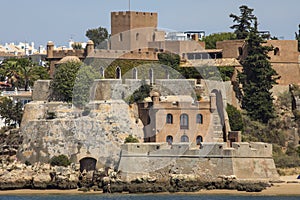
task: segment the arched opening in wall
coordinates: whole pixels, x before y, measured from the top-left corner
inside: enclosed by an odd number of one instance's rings
[[[187,114],[182,114],[180,117],[180,129],[189,129],[189,119]]]
[[[203,118],[202,114],[197,114],[196,119],[196,123],[199,124],[203,124]]]
[[[203,137],[200,135],[198,135],[196,139],[196,143],[197,145],[201,145],[201,144],[203,141]]]
[[[100,70],[100,74],[101,78],[105,78],[105,70],[101,65]]]
[[[118,67],[116,69],[116,79],[121,79],[121,69],[122,68]]]
[[[138,78],[138,73],[137,68],[133,68],[132,72],[133,76],[133,79],[137,80]]]
[[[136,33],[136,41],[140,40],[139,39],[139,33]]]
[[[166,121],[167,124],[173,124],[173,115],[171,114],[167,114]]]
[[[119,36],[119,41],[122,42],[123,40],[123,34],[121,32]]]
[[[277,47],[275,48],[274,49],[274,56],[279,56],[280,55],[280,51],[278,47]]]
[[[243,48],[242,47],[238,47],[239,56],[242,56],[243,54]]]
[[[189,141],[189,137],[187,135],[183,135],[182,137],[181,135],[181,142],[188,143]]]
[[[170,146],[173,142],[173,136],[169,135],[166,137],[166,141]]]
[[[91,157],[86,157],[84,158],[79,161],[80,163],[80,172],[83,172],[83,170],[89,171],[93,171],[97,168],[96,167],[97,160]]]

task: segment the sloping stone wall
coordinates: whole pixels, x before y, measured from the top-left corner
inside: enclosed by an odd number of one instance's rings
[[[120,145],[124,143],[124,139],[131,134],[137,137],[142,141],[143,136],[142,123],[136,116],[133,109],[128,106],[124,101],[100,101],[89,105],[92,109],[88,116],[83,116],[83,111],[73,108],[66,104],[52,103],[36,102],[32,102],[26,105],[25,110],[25,115],[22,122],[21,132],[24,139],[18,154],[18,158],[24,161],[28,160],[32,163],[39,161],[42,162],[48,162],[51,157],[64,154],[70,157],[73,162],[78,163],[83,157],[91,157],[97,159],[97,166],[101,166],[106,165],[111,166],[115,166],[119,160],[120,149]],[[54,112],[54,119],[46,118],[49,111]]]

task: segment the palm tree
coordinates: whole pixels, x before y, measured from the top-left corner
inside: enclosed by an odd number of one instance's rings
[[[18,88],[23,87],[24,87],[25,91],[28,91],[29,87],[33,85],[33,82],[39,79],[49,79],[49,75],[46,68],[35,64],[30,60],[26,58],[17,58],[19,59],[14,58],[6,61],[1,65],[0,69],[0,73],[3,77],[7,77],[8,81],[14,86]]]

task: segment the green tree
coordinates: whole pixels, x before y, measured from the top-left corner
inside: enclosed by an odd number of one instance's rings
[[[259,34],[257,28],[257,22],[255,22],[254,28],[252,28],[246,41],[247,55],[245,59],[241,63],[243,67],[243,70],[239,77],[240,82],[242,83],[243,87],[242,107],[247,111],[247,114],[251,119],[260,121],[266,124],[270,119],[275,117],[275,113],[272,94],[270,91],[273,87],[279,77],[275,70],[271,66],[268,55],[268,52],[272,50],[272,47],[268,46],[262,45],[265,41]]]
[[[5,126],[6,125],[13,126],[20,125],[22,118],[23,112],[22,108],[22,104],[19,102],[12,102],[14,101],[9,98],[5,97],[2,97],[0,100],[0,115],[2,119],[4,119]]]
[[[229,28],[234,29],[234,33],[236,34],[237,39],[246,39],[256,18],[252,13],[255,10],[247,7],[249,6],[243,5],[239,7],[240,11],[240,16],[239,16],[232,14],[228,15],[232,18],[233,18],[233,22],[234,22],[238,23],[233,25]]]
[[[22,87],[27,91],[28,91],[29,87],[32,87],[34,82],[35,81],[39,79],[49,79],[49,75],[46,68],[45,67],[39,66],[34,63],[30,60],[26,58],[14,58],[6,60],[1,64],[0,69],[0,75],[2,80],[3,80],[7,77],[8,81],[13,87],[17,87],[18,88]]]
[[[159,53],[158,56],[159,63],[163,65],[166,65],[175,69],[176,70],[178,70],[180,63],[180,56],[178,54],[170,53]]]
[[[216,43],[217,41],[232,40],[236,39],[236,34],[230,32],[227,32],[223,33],[217,33],[211,34],[207,36],[206,36],[201,40],[205,42],[205,48],[208,49],[216,49]]]
[[[243,131],[244,126],[243,121],[242,115],[240,111],[235,107],[229,104],[228,103],[226,109],[229,119],[230,126],[232,131]]]
[[[142,86],[132,94],[129,98],[128,103],[131,104],[138,102],[142,102],[145,98],[149,97],[151,89],[150,85],[147,85],[143,80]]]
[[[82,64],[81,62],[68,62],[60,65],[56,68],[54,76],[51,85],[52,94],[51,95],[51,99],[56,101],[60,101],[71,102],[73,97],[73,90],[77,73],[79,69]]]
[[[127,143],[139,143],[139,140],[131,135],[129,135],[129,136],[125,138],[125,143],[124,141],[125,145]]]
[[[71,163],[69,159],[66,155],[60,155],[58,156],[53,156],[50,160],[51,167],[52,166],[62,166],[66,167],[70,165]]]
[[[93,67],[89,66],[82,66],[79,70],[76,77],[74,86],[72,100],[73,98],[73,104],[77,107],[82,108],[89,102],[90,98],[90,90],[95,79],[100,78],[100,75]]]
[[[88,29],[86,32],[86,37],[87,37],[94,42],[95,47],[97,47],[104,41],[108,38],[108,32],[106,28],[100,27],[98,28],[92,29]]]
[[[295,33],[296,37],[296,40],[298,40],[298,50],[300,53],[300,25],[299,23],[298,28],[299,26],[298,35],[296,31]]]

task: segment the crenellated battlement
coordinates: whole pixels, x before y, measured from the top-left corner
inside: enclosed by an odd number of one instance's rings
[[[129,144],[122,145],[121,157],[118,170],[122,171],[122,176],[125,180],[130,181],[142,176],[162,177],[160,175],[165,173],[182,174],[193,174],[201,180],[217,180],[221,176],[233,176],[240,180],[260,180],[265,181],[274,180],[278,180],[279,177],[272,156],[272,145],[264,143],[233,143],[232,147],[228,147],[226,143],[209,143],[205,142],[198,146],[193,146],[188,143],[173,143],[171,146],[166,143]]]
[[[154,143],[132,144],[126,144],[122,145],[122,155],[126,157],[136,156],[163,157],[181,157],[210,158],[208,157],[215,158],[231,157],[238,158],[272,158],[272,144],[262,143],[258,142],[254,142],[248,143],[249,142],[232,143],[232,147],[228,147],[227,143],[221,142],[216,143],[208,142],[203,142],[200,146],[196,146],[188,143],[173,143],[171,146],[166,143]]]
[[[111,12],[112,17],[113,15],[116,16],[125,16],[129,17],[134,16],[139,16],[150,17],[154,17],[158,16],[158,13],[152,12],[144,12],[128,11],[118,11],[114,12]]]

